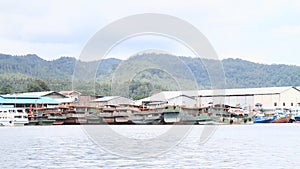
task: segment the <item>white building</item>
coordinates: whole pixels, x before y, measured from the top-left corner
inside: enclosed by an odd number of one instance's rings
[[[277,87],[255,88],[229,89],[208,90],[188,91],[173,91],[161,92],[150,97],[141,100],[136,103],[142,104],[140,102],[156,102],[160,101],[165,104],[172,105],[184,105],[188,107],[192,107],[195,105],[203,107],[213,104],[224,104],[232,106],[239,106],[243,107],[254,108],[258,104],[265,108],[286,108],[288,109],[300,107],[300,91],[298,88],[289,86],[291,87]],[[191,99],[195,99],[195,102],[191,101],[191,103],[185,98],[179,97],[182,96],[188,97]]]
[[[214,90],[199,90],[199,99],[201,106],[206,105],[210,103],[217,104],[224,104],[232,106],[236,106],[238,105],[244,107],[248,107],[253,108],[257,104],[259,104],[266,108],[285,108],[289,109],[291,108],[295,108],[300,105],[300,92],[297,88],[293,87],[270,87],[266,88],[250,88],[236,89]]]
[[[139,100],[135,101],[135,104],[138,105],[146,105],[150,107],[165,106],[179,106],[194,107],[198,106],[198,102],[199,103],[197,98],[198,94],[198,91],[165,91],[153,95],[149,97]]]
[[[179,106],[192,107],[196,107],[198,106],[198,102],[196,98],[195,100],[195,97],[191,97],[186,95],[182,95],[178,96],[171,98],[167,100],[167,105],[170,106]]]

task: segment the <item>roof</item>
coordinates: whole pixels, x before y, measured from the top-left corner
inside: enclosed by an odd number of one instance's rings
[[[37,99],[40,97],[36,96],[23,95],[15,94],[11,94],[7,95],[1,95],[0,97],[2,97],[4,99]]]
[[[69,98],[68,96],[68,98],[54,99],[61,103],[72,103],[76,100],[73,98]]]
[[[68,97],[63,94],[53,91],[44,91],[42,92],[29,92],[23,93],[13,94],[13,96],[19,96],[34,97],[41,97],[46,96],[53,93],[60,95],[66,98]]]
[[[199,90],[199,96],[204,96],[202,97],[209,96],[234,96],[253,95],[258,95],[275,94],[279,94],[287,90],[292,88],[297,89],[289,85],[289,87],[275,87],[257,88],[248,88],[234,89],[230,89],[206,90]]]
[[[15,94],[15,95],[30,96],[36,96],[41,97],[52,93],[55,91],[44,91],[42,92],[28,92]]]
[[[196,100],[194,97],[185,95],[181,95],[168,99],[169,100],[176,99],[182,97],[188,98],[194,100]]]
[[[153,95],[149,97],[144,98],[139,100],[137,100],[133,103],[136,105],[142,105],[143,103],[150,104],[158,104],[165,103],[172,99],[174,99],[178,97],[186,97],[191,99],[195,99],[192,97],[197,97],[198,95],[198,91],[165,91]]]
[[[68,95],[72,93],[76,93],[81,94],[81,93],[77,91],[72,90],[70,91],[60,91],[59,93],[66,95]]]
[[[122,97],[120,96],[104,96],[106,97],[104,97],[99,98],[91,101],[95,102],[105,102],[118,98]]]
[[[59,104],[61,103],[57,101],[48,97],[27,97],[21,96],[23,97],[14,96],[16,97],[10,96],[1,96],[0,94],[0,104]]]
[[[164,101],[164,102],[174,98],[182,96],[185,97],[197,97],[198,95],[198,91],[194,90],[196,91],[165,91],[155,94],[151,96],[137,101],[138,102],[151,102],[149,101],[153,102]]]
[[[224,89],[208,90],[178,91],[165,91],[158,93],[146,98],[139,100],[136,101],[136,104],[140,104],[143,102],[148,102],[153,101],[151,102],[163,101],[167,101],[173,98],[181,96],[194,97],[200,96],[200,97],[221,96],[234,96],[255,95],[277,94],[281,93],[289,89],[293,88],[300,91],[300,86],[298,90],[296,87],[289,86],[287,87],[275,87],[255,88],[250,88],[230,89]]]

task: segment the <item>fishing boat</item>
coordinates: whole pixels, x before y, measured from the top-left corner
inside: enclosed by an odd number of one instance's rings
[[[164,109],[163,108],[162,114],[163,118],[163,122],[166,124],[170,124],[179,123],[181,122],[180,112],[180,108],[175,106],[171,107],[168,107]]]
[[[161,113],[153,111],[143,111],[136,113],[130,116],[129,117],[129,121],[134,124],[160,124],[162,120]]]
[[[25,109],[19,108],[0,108],[0,125],[5,126],[21,126],[25,124],[28,124],[28,115],[25,111]]]
[[[256,115],[254,119],[254,123],[270,123],[274,122],[274,120],[278,117],[273,113],[275,112],[264,111],[262,111],[260,112]]]
[[[45,118],[42,118],[38,119],[38,125],[53,125],[55,121],[56,120],[53,120]]]
[[[286,113],[288,112],[282,111],[276,111],[276,119],[272,122],[275,123],[287,123],[291,122],[291,114]]]
[[[86,115],[86,118],[85,116],[87,123],[88,124],[101,124],[102,122],[102,118],[96,115]]]
[[[206,113],[203,113],[199,114],[196,118],[196,122],[200,125],[212,125],[223,124],[219,122],[219,118],[215,116],[211,116],[211,114]]]
[[[300,123],[300,109],[298,108],[294,109],[292,109],[291,112],[291,118],[290,122]]]
[[[253,120],[254,116],[248,111],[238,107],[234,107],[226,105],[219,105],[212,107],[208,108],[208,113],[210,120],[216,122],[213,124],[253,124]]]

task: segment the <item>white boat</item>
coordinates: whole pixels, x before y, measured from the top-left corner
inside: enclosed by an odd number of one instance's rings
[[[0,108],[0,126],[21,126],[28,123],[28,116],[24,109],[20,108]]]

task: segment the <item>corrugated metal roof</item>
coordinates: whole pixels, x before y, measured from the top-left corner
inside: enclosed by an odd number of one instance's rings
[[[54,99],[61,103],[71,103],[75,101],[75,98],[69,98],[68,96],[68,98]]]
[[[4,96],[0,96],[0,104],[59,104],[61,103],[51,98],[47,97],[29,97],[19,96],[19,97],[15,95],[16,96],[12,95],[8,96],[6,95]]]
[[[70,91],[60,91],[59,93],[66,95],[68,95],[74,92],[74,93],[81,94],[81,93],[77,91],[72,90]]]
[[[236,89],[212,90],[199,90],[199,96],[217,96],[219,95],[224,96],[228,96],[233,95],[231,96],[240,95],[259,95],[274,94],[278,94],[283,92],[289,89],[294,88],[290,86],[288,87],[275,87],[257,88],[246,88]]]
[[[166,91],[158,93],[153,95],[148,98],[145,98],[145,100],[152,101],[167,101],[173,98],[181,96],[186,96],[191,97],[198,96],[198,91],[194,90],[196,91]]]
[[[293,88],[295,87],[289,86],[287,87],[275,87],[255,88],[250,88],[230,89],[224,89],[208,90],[180,91],[165,91],[158,93],[146,98],[136,101],[136,103],[140,103],[143,101],[167,101],[172,98],[177,97],[181,95],[184,95],[192,97],[203,96],[201,97],[216,96],[237,96],[242,95],[240,96],[247,95],[257,95],[274,94],[278,94],[289,89]]]
[[[92,100],[92,102],[105,102],[118,98],[122,96],[104,96],[106,97],[97,98],[99,99]]]
[[[69,97],[65,95],[54,91],[45,91],[41,92],[29,92],[14,94],[10,95],[12,94],[4,95],[7,96],[12,96],[12,97],[16,96],[31,97],[41,97],[46,96],[50,94],[55,93],[64,97],[66,98]]]
[[[52,93],[55,91],[45,91],[41,92],[32,92],[20,93],[16,95],[29,96],[36,96],[41,97]]]
[[[23,95],[15,94],[10,94],[8,95],[1,95],[2,98],[7,99],[18,99],[16,98],[20,99],[22,98],[25,99],[37,99],[40,97],[38,96]]]

